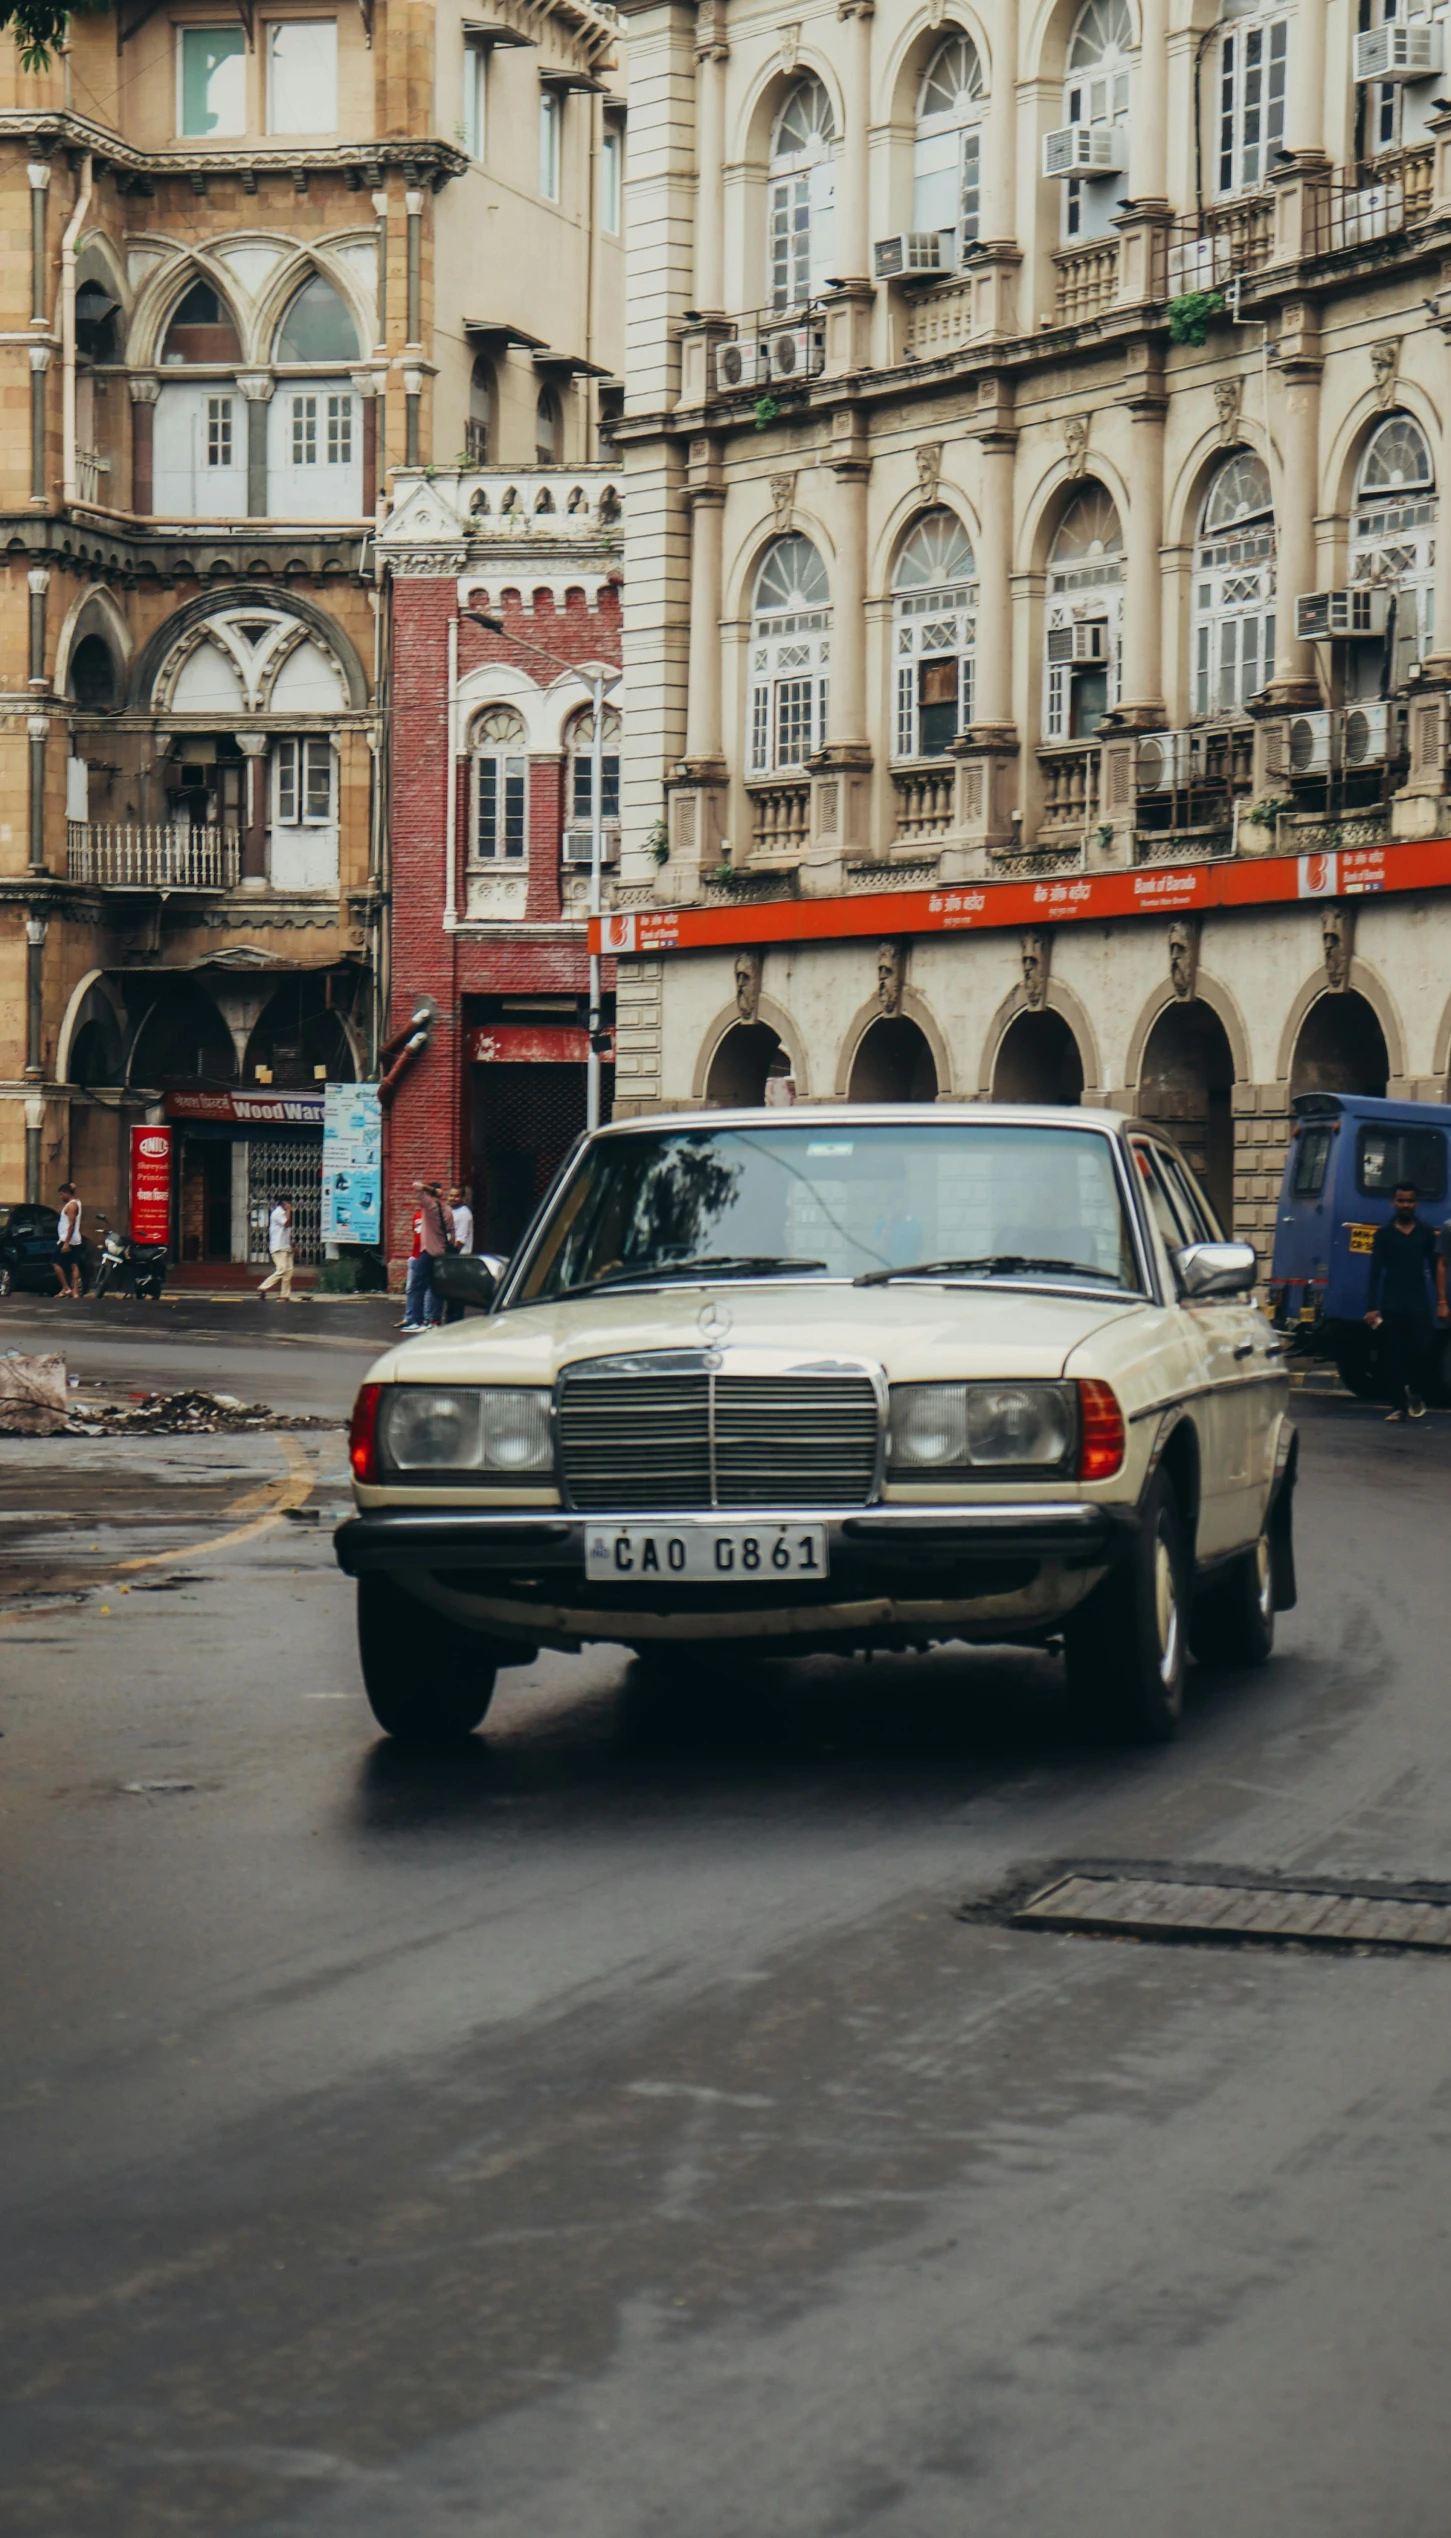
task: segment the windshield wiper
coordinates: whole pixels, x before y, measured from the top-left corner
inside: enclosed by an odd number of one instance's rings
[[[1061,1274],[1090,1278],[1115,1287],[1121,1283],[1117,1277],[1084,1263],[1063,1259],[1003,1253],[971,1259],[947,1259],[886,1268],[858,1275],[852,1282],[857,1288],[879,1285],[901,1278],[937,1279],[958,1276],[992,1276],[1024,1273]]]
[[[626,1284],[651,1285],[671,1279],[701,1275],[708,1277],[747,1276],[757,1273],[799,1272],[804,1273],[825,1271],[826,1261],[781,1255],[710,1255],[686,1260],[610,1270],[596,1278],[556,1291],[556,1298],[583,1295]]]

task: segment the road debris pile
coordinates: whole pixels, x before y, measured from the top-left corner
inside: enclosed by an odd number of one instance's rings
[[[93,1391],[77,1396],[78,1378],[68,1380],[65,1359],[58,1355],[27,1357],[14,1353],[0,1358],[0,1435],[76,1436],[139,1435],[184,1435],[247,1431],[335,1430],[339,1421],[325,1416],[278,1412],[263,1403],[247,1403],[233,1395],[193,1389],[161,1393],[137,1392],[122,1400],[106,1400]]]
[[[67,1431],[70,1408],[65,1361],[59,1354],[28,1357],[12,1355],[0,1358],[0,1434],[49,1436]]]

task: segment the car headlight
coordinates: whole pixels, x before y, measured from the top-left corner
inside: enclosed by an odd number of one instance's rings
[[[1044,1382],[989,1383],[906,1385],[892,1388],[888,1464],[895,1477],[912,1477],[967,1468],[1009,1468],[1060,1469],[1072,1455],[1078,1432],[1077,1390],[1072,1384]]]
[[[477,1472],[495,1474],[551,1473],[553,1464],[548,1394],[542,1390],[488,1386],[451,1389],[401,1385],[386,1392],[379,1424],[380,1457],[386,1466],[399,1472]]]

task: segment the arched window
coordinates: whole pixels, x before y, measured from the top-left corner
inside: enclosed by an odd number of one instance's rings
[[[1221,196],[1265,186],[1284,139],[1290,20],[1286,10],[1251,0],[1251,11],[1235,10],[1219,41],[1216,108],[1215,188]]]
[[[939,507],[920,518],[902,545],[893,579],[893,636],[896,683],[894,755],[902,760],[941,755],[972,719],[976,589],[974,557],[968,535],[952,511]]]
[[[777,310],[802,307],[819,294],[832,269],[836,132],[829,98],[820,80],[808,74],[792,84],[777,118],[771,142],[768,196],[768,252],[770,305]]]
[[[1418,424],[1407,414],[1395,413],[1378,426],[1367,445],[1359,471],[1350,545],[1350,581],[1389,588],[1385,635],[1351,644],[1347,669],[1347,701],[1358,701],[1404,686],[1410,670],[1429,649],[1434,623],[1434,550],[1437,505],[1430,449]]]
[[[465,431],[465,455],[472,465],[488,465],[492,448],[496,387],[492,363],[480,356],[473,364],[469,394],[469,408]]]
[[[497,705],[483,712],[474,726],[473,743],[475,810],[473,829],[475,858],[480,861],[521,860],[526,856],[527,829],[528,765],[524,724],[515,710]]]
[[[804,535],[792,534],[775,541],[764,558],[757,577],[751,621],[751,771],[753,775],[800,769],[825,739],[831,618],[829,580],[818,551]]]
[[[536,405],[536,464],[553,465],[560,463],[562,456],[562,420],[560,402],[557,391],[546,382],[539,390]]]
[[[361,357],[355,323],[335,288],[320,275],[314,274],[293,297],[283,315],[275,343],[275,359],[280,363],[306,364],[356,361]]]
[[[1271,486],[1265,463],[1251,450],[1241,449],[1226,459],[1213,476],[1205,499],[1194,561],[1192,651],[1194,716],[1237,714],[1272,676],[1275,648],[1275,544]]]
[[[593,706],[573,717],[566,736],[570,759],[568,824],[576,830],[590,832],[593,818]],[[601,780],[601,819],[606,828],[617,829],[620,815],[620,751],[621,719],[617,710],[606,705],[602,719]]]
[[[1068,47],[1064,111],[1067,124],[1126,125],[1129,111],[1130,67],[1134,51],[1133,27],[1126,0],[1083,0]],[[1123,172],[1108,172],[1103,179],[1071,178],[1065,186],[1064,233],[1070,239],[1108,234],[1108,222],[1127,186]]]
[[[930,232],[955,231],[954,265],[965,246],[980,236],[981,193],[980,142],[985,86],[978,54],[969,37],[959,33],[946,38],[930,58],[919,95],[914,149],[913,230]]]
[[[1088,482],[1073,499],[1060,524],[1050,552],[1047,593],[1044,733],[1049,742],[1092,737],[1118,693],[1122,619],[1122,534],[1116,507],[1103,487]]]
[[[110,710],[117,703],[117,675],[115,659],[108,643],[96,632],[87,632],[75,646],[71,654],[68,678],[70,694],[78,705],[87,710]]]
[[[195,282],[176,307],[168,328],[160,359],[164,368],[191,364],[240,362],[242,355],[240,342],[230,313],[211,283]]]

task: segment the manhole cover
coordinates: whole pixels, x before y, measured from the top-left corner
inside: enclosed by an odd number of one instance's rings
[[[1006,1915],[1011,1925],[1104,1935],[1131,1935],[1170,1941],[1177,1939],[1451,1951],[1451,1890],[1420,1882],[1400,1887],[1377,1881],[1354,1889],[1344,1882],[1078,1871],[1061,1876]]]

